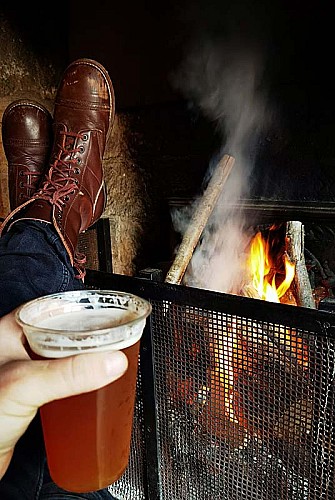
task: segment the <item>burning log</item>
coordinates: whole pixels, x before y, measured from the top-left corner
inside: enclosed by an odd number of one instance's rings
[[[304,232],[302,224],[297,221],[289,221],[285,224],[274,225],[267,229],[257,233],[252,240],[250,248],[250,255],[248,261],[248,268],[250,272],[250,279],[241,287],[241,294],[247,297],[312,308],[316,308],[304,256]]]
[[[305,441],[307,437],[311,434],[312,430],[313,413],[314,411],[312,399],[302,398],[291,403],[280,416],[273,426],[273,434],[277,437],[285,440],[293,444]]]
[[[167,363],[167,384],[171,399],[177,408],[187,406],[202,429],[234,449],[246,446],[250,436],[256,436],[260,439],[269,440],[276,438],[288,441],[284,425],[289,415],[299,412],[299,401],[301,401],[301,418],[295,418],[294,424],[295,434],[290,437],[290,444],[307,439],[310,429],[311,415],[309,409],[305,411],[304,402],[309,402],[310,392],[308,375],[309,359],[309,352],[304,340],[294,329],[255,321],[247,324],[242,320],[237,318],[222,322],[193,310],[175,311],[170,309],[166,318],[174,332],[167,350],[172,353]],[[175,367],[180,365],[184,366],[182,372]],[[297,394],[296,387],[300,388]]]
[[[267,236],[263,235],[261,231],[258,231],[251,241],[250,252],[247,262],[247,268],[250,274],[249,280],[246,284],[242,286],[241,294],[248,297],[274,302],[289,303],[293,305],[297,305],[296,301],[291,292],[290,287],[294,277],[295,269],[295,265],[290,259],[287,254],[286,247],[281,244],[277,245],[280,241],[285,242],[284,234],[280,237],[280,226],[271,226],[267,231]]]
[[[189,263],[192,257],[195,248],[198,243],[202,233],[226,182],[234,164],[235,159],[231,156],[225,154],[217,166],[210,180],[205,192],[198,205],[192,217],[187,230],[184,235],[176,256],[174,261],[167,274],[164,282],[175,284],[180,284]]]
[[[291,262],[295,264],[295,272],[294,281],[295,293],[298,306],[306,307],[314,309],[316,308],[311,286],[305,263],[304,252],[304,228],[301,222],[297,221],[288,221],[286,225],[286,250]]]

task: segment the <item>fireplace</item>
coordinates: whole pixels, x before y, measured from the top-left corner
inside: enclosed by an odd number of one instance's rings
[[[332,499],[335,495],[334,422],[334,317],[329,299],[327,312],[264,302],[259,300],[125,276],[151,264],[144,276],[159,276],[156,264],[168,265],[175,249],[175,235],[169,226],[170,207],[190,202],[197,193],[213,155],[222,150],[228,136],[236,147],[236,132],[247,132],[235,115],[250,110],[247,131],[257,131],[260,120],[265,127],[259,143],[251,133],[252,147],[245,148],[258,167],[252,172],[253,190],[244,192],[243,211],[248,219],[264,223],[286,220],[301,221],[305,227],[308,272],[313,287],[324,286],[333,293],[335,287],[334,166],[334,88],[329,62],[332,58],[332,18],[325,7],[316,10],[310,5],[278,3],[233,2],[225,7],[221,2],[159,2],[145,8],[139,3],[113,5],[101,0],[89,11],[72,0],[64,23],[63,9],[56,9],[51,19],[39,5],[28,4],[20,9],[3,6],[4,68],[1,89],[2,109],[15,98],[31,96],[51,109],[58,77],[70,59],[91,56],[107,66],[116,89],[117,119],[105,159],[109,202],[106,213],[112,228],[113,264],[119,275],[88,271],[86,283],[90,287],[126,290],[150,299],[154,309],[143,338],[131,460],[124,477],[110,489],[114,496],[123,500],[191,500],[206,499],[241,500],[295,500]],[[265,44],[264,77],[257,72],[241,81],[256,84],[254,89],[248,87],[240,107],[226,80],[231,81],[231,53],[225,46],[237,33],[247,54],[254,38]],[[273,110],[266,107],[266,121],[253,109],[265,84],[277,115],[277,107],[283,120],[266,123]],[[7,164],[2,154],[0,165],[0,216],[8,215]],[[178,70],[186,54],[189,64]],[[7,14],[17,30],[12,33]],[[225,146],[225,152],[236,152]],[[231,201],[239,205],[239,197]]]
[[[153,310],[144,335],[141,351],[138,395],[134,425],[131,461],[125,475],[110,489],[115,498],[134,500],[150,499],[191,500],[219,498],[226,500],[292,500],[333,499],[335,492],[334,388],[335,358],[335,317],[331,312],[266,302],[260,300],[126,276],[90,271],[87,277],[87,286],[125,290],[138,294],[150,300]]]

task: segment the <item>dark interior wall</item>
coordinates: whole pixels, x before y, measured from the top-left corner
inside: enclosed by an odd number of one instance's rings
[[[280,110],[283,120],[280,131],[263,137],[266,146],[270,151],[265,160],[276,158],[280,164],[289,165],[289,169],[315,169],[312,162],[326,163],[333,169],[335,158],[334,140],[335,86],[332,64],[335,44],[333,40],[333,7],[330,1],[323,2],[296,0],[239,0],[232,2],[225,0],[148,0],[144,2],[131,0],[118,1],[96,0],[94,4],[77,0],[59,0],[50,13],[41,0],[18,5],[2,1],[1,8],[26,44],[41,58],[53,62],[53,68],[63,69],[67,63],[79,57],[95,58],[107,67],[114,83],[118,112],[157,106],[156,118],[161,104],[180,103],[186,119],[179,122],[185,130],[185,150],[182,152],[182,140],[178,144],[178,151],[174,148],[175,134],[170,132],[174,119],[166,118],[167,127],[146,126],[152,134],[166,132],[164,158],[189,156],[193,137],[200,160],[197,164],[205,163],[215,148],[216,141],[208,141],[209,134],[216,134],[216,124],[209,119],[203,127],[203,117],[192,104],[192,96],[181,92],[174,84],[174,77],[193,46],[200,48],[209,40],[215,44],[217,40],[236,40],[247,48],[256,41],[264,53],[264,83],[275,106]],[[180,191],[180,186],[173,187],[171,182],[171,195]],[[151,155],[158,159],[161,151],[158,147]],[[168,107],[163,107],[162,120],[168,115]],[[199,130],[205,130],[204,140],[199,139]],[[208,166],[204,164],[197,180]],[[142,141],[156,142],[144,136]],[[176,116],[174,106],[171,117]],[[187,119],[191,125],[187,131]],[[52,74],[56,84],[57,75]],[[203,154],[199,153],[203,143]]]
[[[96,0],[94,4],[77,0],[59,0],[50,14],[43,1],[39,0],[18,6],[10,2],[1,2],[1,8],[26,44],[41,58],[53,63],[53,69],[63,70],[67,63],[79,57],[95,58],[107,67],[114,83],[117,111],[143,110],[147,107],[156,107],[156,111],[144,115],[156,117],[154,121],[143,126],[150,131],[150,136],[142,135],[142,144],[159,144],[153,134],[165,134],[164,148],[146,149],[146,155],[157,159],[164,154],[164,160],[192,156],[192,140],[199,160],[195,165],[202,165],[196,179],[202,178],[207,166],[208,159],[215,150],[218,141],[207,139],[216,133],[216,123],[199,113],[190,93],[182,93],[174,84],[174,77],[193,47],[200,49],[209,40],[213,42],[235,40],[247,48],[256,41],[264,53],[264,83],[269,93],[271,102],[280,111],[281,119],[280,128],[264,134],[261,145],[265,147],[265,163],[274,162],[273,172],[277,172],[277,163],[289,169],[282,177],[284,184],[293,169],[296,178],[306,174],[306,168],[315,173],[320,164],[327,164],[327,168],[333,169],[335,158],[334,136],[335,96],[335,85],[332,65],[334,49],[333,32],[333,7],[330,0],[324,2],[296,0],[210,0],[169,0],[125,1]],[[175,115],[175,106],[170,114],[166,105],[160,113],[160,105],[171,103],[179,103],[185,116],[175,128],[185,133],[184,151],[180,140],[176,149],[175,133],[171,129]],[[182,191],[181,186],[169,182],[171,196]],[[161,126],[156,128],[157,115],[161,116]],[[184,177],[192,177],[192,172],[185,171]],[[53,71],[52,76],[56,85],[57,73]],[[204,131],[202,141],[199,131]],[[148,168],[144,160],[142,168]]]
[[[41,0],[18,5],[7,1],[1,3],[1,9],[17,28],[20,35],[40,57],[52,60],[56,66],[64,67],[64,62],[80,57],[91,57],[97,59],[108,68],[114,83],[119,109],[165,102],[190,97],[181,94],[174,86],[173,78],[193,43],[200,45],[207,39],[240,39],[247,47],[253,39],[262,46],[265,55],[264,66],[265,79],[273,100],[287,118],[288,126],[322,118],[333,114],[335,105],[333,72],[332,67],[334,49],[333,32],[333,6],[330,0],[324,2],[296,0],[239,0],[232,2],[225,0],[170,0],[124,1],[96,0],[94,4],[77,0],[60,0],[53,6],[51,14]]]
[[[256,39],[266,51],[265,72],[275,98],[292,113],[296,110],[295,103],[318,112],[326,98],[334,103],[333,92],[334,77],[331,68],[334,48],[333,35],[333,8],[330,1],[326,2],[295,0],[240,0],[233,2],[226,0],[174,0],[137,2],[128,0],[122,2],[97,0],[87,10],[79,0],[71,0],[71,21],[69,31],[69,53],[71,58],[86,56],[100,59],[108,67],[115,83],[120,107],[148,104],[170,100],[178,97],[171,83],[171,77],[185,55],[191,42],[201,43],[205,38],[225,37],[245,40],[246,45]]]
[[[332,65],[334,49],[333,32],[333,8],[331,0],[323,2],[296,0],[240,0],[233,2],[226,0],[170,0],[124,1],[96,0],[94,4],[77,0],[59,0],[50,13],[41,0],[17,4],[7,1],[1,3],[1,9],[18,29],[20,35],[39,56],[48,58],[60,64],[78,57],[93,57],[106,65],[114,81],[120,109],[175,100],[182,97],[172,84],[173,74],[179,67],[193,42],[200,45],[205,39],[232,38],[244,40],[246,46],[253,40],[257,40],[266,53],[265,72],[273,97],[291,118],[305,108],[307,113],[334,112],[334,80]]]
[[[69,29],[69,49],[71,60],[80,57],[90,57],[100,61],[109,69],[115,88],[119,109],[147,105],[174,100],[176,96],[169,81],[171,71],[178,65],[181,55],[181,49],[186,37],[178,15],[178,3],[173,0],[138,2],[130,1],[112,2],[105,0],[97,0],[89,10],[83,9],[81,1],[71,0],[71,17],[75,22],[76,29]]]
[[[36,0],[33,2],[23,2],[19,4],[9,1],[2,1],[0,4],[0,28],[3,36],[2,41],[5,41],[7,53],[4,53],[5,48],[1,47],[1,55],[4,60],[3,64],[7,63],[9,67],[13,64],[13,55],[10,51],[12,47],[15,49],[18,45],[22,45],[22,58],[27,60],[23,62],[29,62],[29,55],[32,54],[34,59],[38,60],[41,66],[46,66],[46,73],[49,72],[49,80],[56,86],[61,73],[68,60],[68,16],[64,15],[69,4],[64,0],[57,1],[57,8],[54,8],[51,13],[42,0]],[[10,36],[14,40],[9,40]]]
[[[238,0],[233,2],[226,0],[176,0],[136,2],[131,0],[121,2],[96,0],[94,8],[84,9],[80,0],[71,0],[71,27],[69,31],[69,55],[71,59],[84,56],[96,58],[106,65],[114,81],[118,110],[183,100],[189,103],[190,119],[193,123],[203,118],[201,111],[197,114],[193,96],[182,91],[174,85],[175,77],[187,56],[194,47],[200,51],[208,41],[214,44],[233,40],[248,49],[254,43],[263,53],[263,84],[269,96],[269,101],[280,118],[272,122],[270,130],[265,130],[261,142],[260,155],[265,157],[265,163],[274,162],[275,176],[282,163],[289,169],[278,182],[285,182],[291,170],[297,169],[297,176],[306,175],[306,167],[312,170],[325,163],[332,170],[335,159],[334,135],[335,97],[335,78],[332,64],[335,43],[333,39],[333,6],[330,0],[321,3],[316,0]],[[210,126],[216,133],[216,122],[209,117]],[[205,69],[208,61],[202,61]]]

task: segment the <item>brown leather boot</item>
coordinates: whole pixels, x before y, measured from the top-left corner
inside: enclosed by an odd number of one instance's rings
[[[16,100],[7,107],[2,118],[2,137],[4,150],[8,165],[8,179],[10,206],[11,210],[13,210],[31,197],[36,191],[39,185],[50,155],[52,142],[52,118],[48,110],[43,106],[35,101],[27,100]]]
[[[84,231],[99,219],[105,207],[105,196],[102,163],[106,142],[114,120],[115,104],[113,86],[106,69],[96,61],[88,59],[79,59],[70,64],[64,73],[56,96],[54,112],[54,142],[49,170],[44,179],[41,189],[29,200],[14,210],[3,222],[0,232],[8,231],[13,222],[24,219],[40,220],[52,223],[59,235],[73,264],[79,234]]]

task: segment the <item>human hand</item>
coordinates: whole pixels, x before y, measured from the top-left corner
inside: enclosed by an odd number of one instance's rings
[[[121,351],[113,351],[78,355],[60,359],[31,361],[24,347],[24,336],[21,327],[15,322],[14,311],[0,319],[0,462],[0,479],[8,468],[17,441],[21,437],[36,414],[39,407],[50,401],[94,390],[110,383],[122,376],[126,370],[128,365],[127,357]]]

